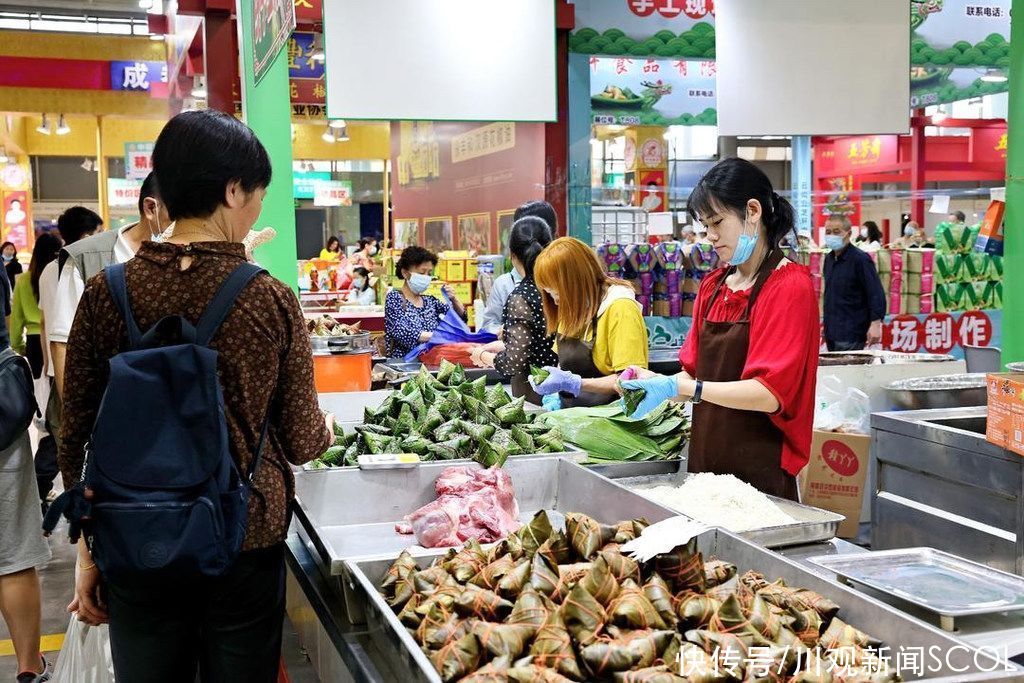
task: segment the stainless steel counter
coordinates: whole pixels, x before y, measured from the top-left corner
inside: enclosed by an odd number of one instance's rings
[[[1024,547],[1020,541],[1024,532],[1024,459],[985,441],[986,408],[977,407],[876,414],[872,416],[872,460],[877,475],[872,514],[872,547],[877,550],[923,546],[936,548],[1010,572],[1024,575]]]

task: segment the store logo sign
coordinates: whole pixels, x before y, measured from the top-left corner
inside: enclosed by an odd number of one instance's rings
[[[166,83],[168,79],[168,70],[166,62],[146,61],[111,61],[111,90],[120,91],[150,91],[153,82]]]
[[[826,440],[822,447],[822,457],[826,464],[834,471],[840,475],[846,477],[852,476],[858,472],[859,468],[859,461],[854,451],[848,445],[836,440]]]

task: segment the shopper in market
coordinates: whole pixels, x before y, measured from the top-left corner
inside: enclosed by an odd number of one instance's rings
[[[53,233],[44,233],[36,239],[29,267],[28,277],[19,278],[13,288],[13,298],[9,328],[11,345],[14,350],[28,359],[35,378],[39,379],[44,369],[44,352],[41,340],[39,297],[39,279],[45,267],[56,259],[63,243],[59,236]]]
[[[559,396],[561,407],[604,405],[616,399],[617,374],[631,366],[648,367],[648,337],[640,306],[632,286],[627,282],[609,277],[603,270],[595,252],[586,244],[574,238],[564,237],[552,242],[537,258],[534,265],[534,279],[541,292],[548,333],[556,335],[555,351],[558,356],[558,366],[548,366],[549,378],[534,387],[540,396]],[[548,399],[544,405],[555,407]]]
[[[368,306],[376,303],[376,291],[371,285],[371,275],[369,271],[361,266],[354,269],[354,275],[350,285],[350,290],[346,296],[345,303],[355,305]]]
[[[0,613],[8,630],[16,661],[16,683],[39,683],[49,679],[50,665],[40,651],[41,621],[41,586],[36,568],[46,564],[52,556],[40,530],[42,520],[35,487],[30,438],[27,430],[15,436],[11,444],[0,444],[0,523]],[[11,313],[11,291],[5,270],[0,268],[0,323],[0,351],[10,353],[7,337],[7,318]]]
[[[2,256],[3,265],[9,282],[12,287],[16,282],[16,277],[23,272],[23,268],[21,264],[17,259],[17,249],[13,242],[8,241],[0,245],[0,256]]]
[[[216,352],[230,451],[239,472],[248,472],[266,417],[268,432],[253,479],[242,551],[223,575],[200,579],[165,580],[157,587],[101,576],[86,544],[80,542],[75,597],[69,609],[90,624],[108,621],[116,680],[176,683],[196,680],[224,682],[277,681],[285,600],[284,543],[294,489],[292,468],[320,455],[333,441],[329,422],[319,411],[307,331],[299,303],[289,287],[264,273],[244,287],[210,344]],[[152,160],[169,216],[175,221],[173,235],[167,243],[146,242],[126,267],[127,297],[139,328],[146,331],[167,316],[182,316],[195,325],[229,275],[247,260],[242,242],[260,214],[272,171],[268,154],[253,132],[234,117],[212,110],[183,112],[167,123],[156,142]],[[66,486],[76,485],[104,389],[110,359],[126,347],[126,326],[103,276],[88,283],[69,341],[60,463]]]
[[[880,278],[871,257],[860,249],[850,247],[851,225],[847,216],[833,215],[825,223],[825,245],[830,251],[823,263],[824,283],[824,337],[829,351],[844,351],[863,350],[865,346],[880,343],[882,336],[882,324],[886,311],[886,297]]]
[[[882,244],[884,237],[882,232],[876,222],[868,220],[864,223],[855,242],[858,247],[867,252],[875,252],[882,248]]]
[[[954,224],[962,226],[966,223],[966,216],[964,212],[959,210],[950,213],[947,218],[948,222]]]
[[[57,320],[66,319],[67,314],[62,312],[58,296],[59,274],[59,254],[58,259],[51,262],[43,270],[39,280],[40,334],[47,351],[47,372],[51,380],[46,392],[45,411],[45,426],[46,434],[41,437],[35,460],[35,467],[39,494],[44,509],[57,494],[53,491],[54,482],[59,472],[57,457],[61,419],[60,381],[63,376],[67,334],[70,330],[70,320],[61,332],[54,334],[54,328],[61,326]],[[65,247],[75,244],[102,229],[103,221],[99,215],[84,206],[73,206],[64,211],[57,219],[58,232]],[[74,304],[77,308],[77,298]]]
[[[411,246],[404,249],[396,265],[396,273],[403,282],[401,289],[391,289],[387,294],[385,302],[385,345],[387,355],[392,358],[403,357],[419,344],[429,341],[442,318],[452,309],[462,318],[466,320],[466,308],[456,297],[454,290],[448,284],[442,287],[446,300],[425,293],[433,281],[432,274],[438,263],[437,255],[423,247]]]
[[[354,269],[361,266],[372,273],[376,265],[374,258],[378,251],[377,240],[370,237],[364,237],[359,240],[357,244],[357,249],[348,259],[347,271],[350,277],[354,277]]]
[[[331,236],[327,241],[325,248],[321,250],[319,257],[321,260],[330,261],[339,261],[343,256],[343,249],[339,239],[335,236]]]
[[[525,272],[514,263],[513,269],[495,279],[486,303],[482,325],[483,330],[500,336],[504,317],[506,304],[512,292],[524,278]],[[552,205],[542,200],[535,200],[524,203],[517,208],[513,217],[513,223],[525,217],[531,216],[543,219],[549,228],[549,232],[552,238],[557,234],[557,216]]]
[[[622,381],[623,389],[643,389],[647,392],[634,417],[642,417],[668,399],[692,401],[693,415],[688,471],[733,475],[767,493],[796,501],[798,494],[796,475],[809,461],[819,340],[818,304],[807,268],[787,260],[778,245],[794,228],[794,212],[789,202],[775,193],[767,176],[749,161],[732,158],[718,163],[699,181],[687,203],[690,213],[708,227],[708,236],[720,258],[730,266],[712,272],[702,281],[695,305],[692,326],[679,356],[684,372],[670,377],[639,372],[641,379]]]
[[[534,280],[534,267],[537,258],[553,238],[547,221],[535,216],[526,216],[515,221],[510,232],[509,247],[514,269],[523,274],[523,279],[511,293],[504,308],[502,324],[503,338],[494,345],[481,346],[473,351],[472,360],[478,366],[495,368],[511,381],[512,392],[515,397],[525,396],[532,404],[541,405],[542,399],[528,382],[531,367],[555,366],[559,360],[553,349],[553,338],[548,332],[540,293]]]

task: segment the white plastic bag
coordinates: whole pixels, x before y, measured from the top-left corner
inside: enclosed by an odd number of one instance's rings
[[[855,387],[847,386],[835,375],[827,375],[819,381],[816,391],[814,430],[866,434],[870,433],[870,396]]]
[[[56,661],[50,683],[113,683],[115,679],[110,647],[109,630],[108,625],[92,626],[79,621],[77,614],[73,614],[66,633],[64,643]]]

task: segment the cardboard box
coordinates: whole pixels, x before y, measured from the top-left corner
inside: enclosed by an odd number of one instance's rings
[[[461,303],[467,306],[473,304],[473,283],[465,282],[449,282],[448,284],[451,286],[455,293],[456,299]]]
[[[935,249],[909,249],[904,252],[904,267],[906,272],[918,274],[926,273],[930,273],[934,272],[935,254]]]
[[[887,249],[882,249],[875,253],[875,262],[876,268],[880,275],[888,274],[892,272],[891,261],[891,250]]]
[[[904,264],[904,251],[900,250],[893,250],[889,252],[890,256],[890,271],[895,275],[904,272],[905,269]]]
[[[439,261],[438,268],[440,272],[439,277],[443,280],[451,283],[458,282],[462,282],[466,280],[466,259],[444,259]]]
[[[1004,231],[1003,220],[1005,209],[1005,203],[994,199],[987,210],[983,221],[979,229],[979,233],[975,240],[974,248],[989,254],[995,254],[1002,255],[1004,247]]]
[[[987,377],[987,423],[986,440],[993,444],[1010,450],[1020,455],[1024,455],[1024,442],[1022,438],[1024,430],[1024,374],[1016,373],[989,373]]]
[[[465,281],[475,282],[478,278],[478,263],[476,259],[470,259],[466,261],[465,274]]]
[[[934,290],[935,283],[933,273],[910,273],[904,276],[906,284],[905,289],[906,293],[916,295],[931,294]]]
[[[869,465],[871,439],[868,435],[827,432],[814,430],[809,464],[800,475],[802,503],[844,515],[847,519],[840,525],[837,535],[843,538],[854,538],[858,535],[862,503]]]
[[[930,314],[934,312],[934,294],[929,293],[925,294],[921,294],[919,298],[919,314]]]
[[[921,313],[921,294],[909,293],[904,295],[905,308],[903,312],[905,314],[916,315]]]

